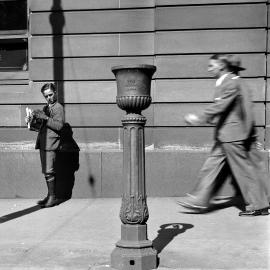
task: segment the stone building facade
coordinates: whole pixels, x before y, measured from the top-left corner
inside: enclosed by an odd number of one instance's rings
[[[142,63],[155,65],[157,69],[152,82],[152,104],[143,114],[148,118],[145,130],[146,148],[146,175],[148,196],[181,196],[191,188],[196,180],[196,175],[211,145],[213,128],[209,126],[187,127],[183,120],[185,113],[201,111],[212,100],[214,81],[207,73],[207,58],[214,53],[232,53],[239,54],[246,70],[241,74],[253,88],[257,126],[265,157],[265,161],[268,165],[270,109],[269,72],[269,1],[249,0],[61,0],[31,0],[9,1],[5,0],[0,3],[26,4],[20,9],[19,16],[26,16],[16,25],[0,23],[0,186],[0,198],[36,198],[44,193],[44,185],[39,162],[39,154],[34,149],[35,133],[28,130],[24,122],[25,107],[40,108],[44,102],[40,93],[40,87],[45,82],[56,82],[60,101],[65,105],[66,121],[73,127],[74,137],[81,148],[80,157],[80,167],[76,174],[73,196],[79,198],[102,197],[117,197],[121,195],[122,149],[122,136],[121,117],[123,113],[116,105],[116,86],[111,68],[116,65]],[[224,192],[230,192],[230,187],[226,187]]]

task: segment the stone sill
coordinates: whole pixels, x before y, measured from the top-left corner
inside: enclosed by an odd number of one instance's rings
[[[211,149],[211,145],[198,146],[182,145],[164,145],[156,148],[153,144],[145,147],[145,152],[165,152],[163,151],[170,152],[209,152]],[[81,152],[122,152],[123,150],[121,145],[117,143],[103,142],[105,143],[78,143]],[[27,152],[31,152],[38,151],[34,148],[36,143],[32,141],[20,141],[18,142],[14,142],[10,143],[4,142],[0,142],[0,152],[22,152],[20,151]],[[270,149],[265,149],[261,148],[261,152],[270,152]]]

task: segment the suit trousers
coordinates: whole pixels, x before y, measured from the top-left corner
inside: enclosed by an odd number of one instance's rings
[[[40,148],[40,156],[42,172],[45,175],[54,175],[56,172],[55,168],[56,160],[56,151],[51,151],[41,150]]]
[[[219,190],[227,178],[230,174],[235,180],[240,189],[241,193],[246,204],[246,210],[257,210],[269,207],[269,201],[267,197],[267,191],[266,187],[268,184],[266,178],[263,178],[263,173],[260,174],[261,178],[258,175],[257,171],[261,169],[261,165],[255,165],[258,161],[262,162],[257,152],[246,141],[228,142],[221,142],[217,141],[213,147],[199,174],[199,181],[192,194],[196,197],[196,202],[200,205],[208,205],[210,200]]]
[[[264,162],[262,154],[262,153],[263,152],[258,150],[262,147],[257,144],[259,143],[252,143],[250,146],[249,152],[249,156],[251,160],[253,167],[256,172],[256,176],[265,192],[267,197],[268,202],[270,202],[270,176]]]

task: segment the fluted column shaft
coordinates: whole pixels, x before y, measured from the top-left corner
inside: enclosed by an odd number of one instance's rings
[[[127,114],[122,121],[123,125],[123,145],[124,149],[123,158],[123,167],[124,187],[122,199],[122,204],[120,214],[121,221],[125,224],[145,224],[149,215],[146,201],[145,180],[145,158],[144,127],[146,120],[144,116],[136,114]]]

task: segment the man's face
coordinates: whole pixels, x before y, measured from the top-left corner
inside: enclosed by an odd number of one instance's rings
[[[54,90],[48,89],[44,91],[43,94],[43,95],[46,100],[48,104],[52,104],[56,102],[57,99],[56,92],[52,91]]]
[[[221,61],[213,59],[210,59],[208,65],[208,71],[213,77],[218,78],[221,76],[221,72],[224,68],[224,64]]]

